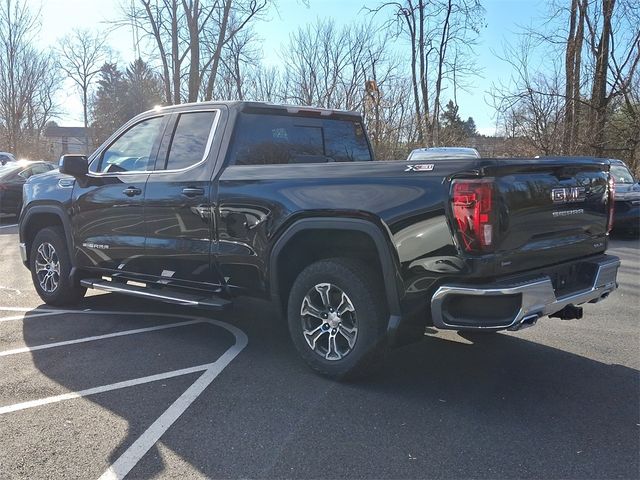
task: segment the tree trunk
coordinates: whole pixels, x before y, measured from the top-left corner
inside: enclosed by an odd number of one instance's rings
[[[422,138],[420,142],[424,142],[424,130],[428,130],[429,126],[429,104],[427,68],[428,62],[426,57],[424,48],[425,44],[425,30],[424,32],[425,22],[424,13],[425,5],[424,0],[418,0],[418,37],[419,59],[420,81],[420,88],[422,107],[422,111],[418,118],[420,129],[420,134]]]
[[[447,7],[447,11],[444,24],[442,28],[441,40],[439,48],[438,71],[436,82],[436,88],[433,109],[433,116],[431,130],[431,138],[433,146],[437,146],[439,142],[439,123],[440,97],[442,86],[443,69],[446,56],[449,36],[450,20],[452,9],[452,0],[448,0]]]
[[[216,46],[214,53],[214,57],[209,77],[207,82],[205,94],[205,100],[208,101],[212,100],[213,94],[213,90],[216,78],[223,46],[225,42],[227,27],[232,4],[232,0],[225,0],[222,22],[221,23]]]
[[[88,90],[89,86],[85,84],[82,89],[83,99],[83,114],[84,124],[85,150],[85,154],[89,154],[89,142],[88,123],[87,104]]]
[[[569,32],[566,44],[565,61],[565,95],[564,122],[562,146],[562,153],[566,155],[570,154],[573,149],[571,141],[571,135],[573,127],[574,117],[574,100],[575,96],[573,90],[575,83],[574,78],[576,65],[575,62],[576,47],[575,42],[576,23],[578,4],[578,0],[572,0],[571,4],[569,24]]]
[[[171,9],[172,7],[171,16],[171,43],[173,75],[172,81],[173,83],[173,101],[172,103],[176,105],[181,103],[181,93],[180,89],[181,71],[181,63],[179,58],[178,31],[178,9],[177,0],[172,0]]]
[[[573,100],[572,104],[573,112],[573,122],[571,126],[570,149],[569,154],[575,154],[578,144],[581,119],[582,102],[580,89],[581,87],[581,80],[582,52],[584,36],[585,17],[588,5],[588,0],[582,0],[579,7],[580,11],[579,15],[578,26],[575,38],[575,49],[573,79],[574,84],[572,88]]]
[[[163,77],[164,93],[167,104],[172,104],[171,78],[168,60],[164,47],[158,25],[159,19],[157,21],[151,10],[149,1],[143,1],[148,20],[151,25],[154,38],[159,51],[163,72]]]
[[[183,0],[183,6],[186,15],[189,33],[190,55],[190,60],[188,84],[188,101],[193,102],[197,101],[201,82],[200,75],[200,40],[199,36],[200,32],[199,27],[199,0],[195,0],[191,8],[187,4],[185,0]]]
[[[591,101],[591,138],[594,155],[599,157],[603,155],[605,147],[604,131],[606,122],[607,114],[608,98],[606,94],[610,44],[612,14],[615,4],[615,0],[602,0],[602,14],[603,22],[602,29],[596,52],[596,62],[592,92]]]

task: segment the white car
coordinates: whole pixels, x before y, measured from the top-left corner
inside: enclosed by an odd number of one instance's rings
[[[16,159],[13,154],[6,152],[1,152],[0,150],[0,165],[5,165],[10,162],[14,162],[17,160]]]
[[[479,158],[481,157],[477,150],[473,148],[459,147],[431,147],[429,148],[421,148],[413,150],[409,155],[407,159],[409,161],[415,161],[439,159]]]

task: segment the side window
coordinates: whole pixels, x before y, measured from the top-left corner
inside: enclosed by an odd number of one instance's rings
[[[330,157],[337,162],[368,161],[372,160],[367,140],[361,123],[357,121],[328,120],[324,122],[325,130],[325,137],[326,155]]]
[[[304,118],[284,115],[241,114],[237,122],[232,148],[229,154],[229,165],[259,165],[363,161],[372,160],[365,134],[360,122],[337,120],[308,120]]]
[[[34,174],[33,171],[33,166],[22,171],[18,174],[19,176],[25,179],[27,179]]]
[[[170,144],[164,168],[170,170],[184,169],[203,160],[208,144],[212,126],[216,115],[215,111],[184,113],[179,116]]]
[[[51,170],[52,169],[49,165],[43,164],[37,164],[39,165],[34,165],[32,168],[32,175],[35,175],[47,172]]]
[[[107,173],[137,171],[144,171],[150,169],[151,156],[153,147],[160,133],[163,122],[163,117],[154,117],[138,123],[125,132],[102,153],[102,158],[97,171]]]
[[[237,123],[235,136],[230,154],[231,164],[244,165],[264,165],[298,163],[314,163],[329,161],[324,155],[323,132],[320,126],[301,125],[302,120],[294,117],[277,115],[242,114]]]

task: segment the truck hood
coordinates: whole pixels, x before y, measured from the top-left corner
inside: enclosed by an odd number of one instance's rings
[[[619,183],[615,185],[615,200],[635,200],[640,199],[640,183],[629,184],[621,184]]]
[[[30,177],[23,187],[23,203],[26,208],[30,203],[40,200],[54,201],[62,203],[70,201],[72,194],[75,181],[74,177],[60,173],[57,169],[52,171]]]

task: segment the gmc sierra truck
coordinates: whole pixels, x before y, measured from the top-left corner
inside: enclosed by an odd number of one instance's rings
[[[127,123],[89,157],[66,155],[61,158],[59,170],[34,177],[26,183],[19,227],[21,255],[41,299],[53,306],[79,303],[88,288],[210,309],[223,309],[249,295],[270,300],[287,320],[292,341],[303,359],[316,371],[332,377],[361,374],[372,367],[387,348],[421,338],[426,327],[490,333],[532,326],[540,317],[581,318],[583,304],[601,301],[615,289],[619,258],[605,254],[614,206],[609,160],[594,158],[491,159],[468,158],[421,161],[376,161],[360,115],[351,112],[247,102],[212,102],[167,107],[143,113]]]

